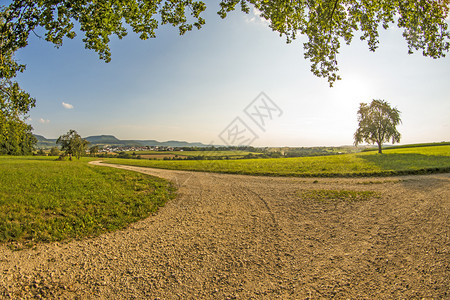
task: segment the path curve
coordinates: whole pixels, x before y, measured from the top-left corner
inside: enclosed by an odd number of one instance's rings
[[[253,299],[384,298],[388,299],[409,298],[447,298],[450,284],[449,259],[450,174],[380,178],[339,179],[335,178],[276,178],[153,169],[91,162],[96,166],[121,168],[161,177],[173,181],[178,188],[178,197],[169,202],[155,215],[131,225],[127,229],[77,241],[39,245],[34,249],[13,252],[0,245],[0,298],[10,299],[43,297],[65,299],[136,299]],[[381,197],[365,201],[328,203],[301,199],[301,191],[314,189],[376,191]]]

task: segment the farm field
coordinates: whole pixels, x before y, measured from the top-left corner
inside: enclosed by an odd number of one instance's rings
[[[168,161],[146,160],[121,159],[111,158],[104,160],[109,163],[177,170],[183,170],[239,174],[254,175],[287,176],[313,177],[354,176],[376,176],[402,174],[411,174],[425,172],[446,171],[450,170],[450,144],[441,146],[436,146],[390,149],[384,150],[382,155],[378,155],[376,151],[370,151],[358,153],[328,156],[290,158],[262,159],[223,160],[189,161]]]
[[[172,197],[172,190],[169,184],[164,180],[132,172],[107,168],[100,168],[87,165],[92,159],[85,158],[78,161],[55,161],[55,157],[12,157],[0,156],[0,242],[12,243],[13,247],[44,241],[54,241],[98,235],[105,232],[123,228],[131,223],[148,216],[153,213],[168,200]]]

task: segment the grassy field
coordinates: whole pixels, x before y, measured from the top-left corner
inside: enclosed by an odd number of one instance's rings
[[[161,179],[133,172],[103,167],[93,166],[87,164],[90,159],[86,158],[79,161],[55,161],[55,157],[12,157],[0,156],[0,242],[6,242],[14,247],[21,247],[32,244],[38,241],[58,241],[70,238],[78,238],[86,236],[93,236],[106,232],[126,227],[130,223],[146,217],[153,213],[169,199],[174,196],[174,188],[167,182]]]
[[[450,142],[439,142],[437,143],[426,143],[414,144],[396,145],[390,145],[385,147],[385,149],[394,149],[411,148],[424,147],[443,146],[450,145]],[[371,151],[369,150],[362,150],[365,151]]]
[[[384,154],[380,155],[375,151],[371,151],[362,153],[328,156],[293,158],[261,159],[248,159],[228,161],[224,160],[190,161],[162,161],[119,159],[105,159],[105,161],[111,163],[178,170],[186,170],[253,175],[288,176],[302,176],[307,177],[324,176],[328,177],[337,176],[374,176],[404,174],[412,174],[432,172],[450,172],[450,145],[438,146],[407,148],[384,150]]]
[[[194,156],[217,157],[222,157],[239,158],[244,156],[250,154],[258,155],[258,153],[254,153],[246,151],[232,150],[234,151],[135,151],[136,155],[167,155],[171,154],[174,155],[191,157]]]

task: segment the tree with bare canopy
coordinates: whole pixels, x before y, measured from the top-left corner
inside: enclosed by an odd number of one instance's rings
[[[399,142],[401,136],[395,127],[401,122],[400,115],[400,111],[396,108],[391,108],[390,104],[383,100],[373,100],[370,104],[364,103],[360,103],[360,107],[358,111],[358,121],[359,123],[358,128],[354,135],[355,145],[358,145],[364,141],[370,144],[378,144],[378,153],[382,154],[382,144],[391,140],[392,143]]]

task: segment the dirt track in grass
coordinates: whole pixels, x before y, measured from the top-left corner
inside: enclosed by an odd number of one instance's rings
[[[174,171],[126,166],[108,165],[150,174],[171,180],[178,186],[178,197],[168,203],[155,215],[131,225],[128,229],[96,237],[62,243],[42,244],[33,249],[12,251],[0,244],[0,298],[31,298],[88,299],[92,298],[129,299],[314,299],[322,298],[381,299],[443,299],[449,297],[450,275],[450,240],[449,236],[450,174],[380,178],[329,179],[277,178]],[[379,196],[363,201],[318,201],[305,198],[303,190],[333,190],[376,191]]]

